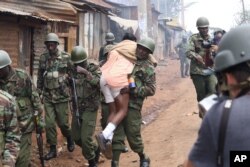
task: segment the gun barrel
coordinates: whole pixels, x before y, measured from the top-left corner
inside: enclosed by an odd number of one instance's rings
[[[78,126],[80,127],[80,117],[78,105],[78,101],[76,87],[75,80],[76,79],[72,78],[72,82],[73,92],[73,110],[74,110],[77,121]]]

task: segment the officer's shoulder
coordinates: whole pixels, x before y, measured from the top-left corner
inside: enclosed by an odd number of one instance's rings
[[[5,106],[13,102],[14,101],[14,97],[7,92],[2,90],[0,90],[0,105],[4,105]]]
[[[190,40],[192,38],[198,38],[199,34],[197,33],[193,34],[190,36]]]
[[[40,59],[40,61],[46,61],[49,57],[49,53],[50,52],[46,51],[45,52],[41,54]]]
[[[64,51],[61,51],[60,54],[62,58],[66,59],[70,59],[70,54]]]
[[[99,62],[97,60],[93,59],[88,59],[88,61],[89,65],[94,66],[98,66],[99,64]]]
[[[15,69],[17,75],[20,77],[24,78],[29,76],[27,72],[25,70],[18,68]]]

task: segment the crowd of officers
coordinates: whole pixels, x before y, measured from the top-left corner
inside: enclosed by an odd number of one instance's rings
[[[100,103],[102,116],[101,123],[104,129],[108,122],[109,109],[100,91],[100,79],[101,73],[100,66],[104,64],[110,51],[114,45],[114,34],[108,33],[106,37],[107,43],[100,49],[99,64],[90,63],[88,56],[84,48],[80,46],[74,47],[70,55],[58,49],[59,39],[55,33],[49,33],[46,38],[45,43],[47,50],[40,58],[37,83],[37,87],[35,87],[31,78],[24,70],[16,69],[11,66],[12,62],[8,53],[0,49],[0,137],[1,165],[5,167],[28,167],[30,163],[31,151],[31,138],[34,127],[34,116],[39,120],[37,130],[41,131],[45,128],[47,142],[50,146],[50,150],[42,159],[49,160],[57,157],[57,136],[56,123],[67,140],[67,148],[69,152],[73,152],[76,144],[82,148],[82,154],[89,163],[89,167],[97,167],[100,153],[100,148],[93,138],[95,131],[97,114]],[[189,74],[183,71],[183,75],[190,75],[197,94],[197,103],[212,94],[217,94],[215,102],[207,113],[199,113],[203,120],[197,140],[192,149],[185,165],[186,167],[219,166],[229,166],[229,152],[233,150],[250,150],[249,146],[248,119],[249,113],[250,65],[250,26],[246,25],[237,27],[225,34],[221,41],[210,41],[211,38],[208,33],[209,25],[208,19],[204,17],[199,17],[196,23],[198,33],[192,35],[189,39],[185,54],[191,61]],[[135,82],[136,88],[131,90],[126,87],[119,93],[129,93],[129,99],[128,110],[124,119],[115,129],[112,144],[111,167],[118,167],[121,152],[126,152],[127,148],[124,143],[126,137],[130,147],[140,157],[140,167],[150,167],[150,157],[145,153],[141,133],[141,111],[144,99],[155,94],[155,80],[154,63],[149,60],[154,51],[155,44],[151,38],[144,38],[137,43],[135,65],[131,74]],[[71,106],[73,96],[77,98],[77,103]],[[217,32],[218,40],[225,32]],[[72,111],[72,120],[69,122],[70,106]],[[45,125],[43,121],[43,110],[45,117]],[[109,149],[104,141],[104,147]]]
[[[49,33],[46,37],[45,44],[47,51],[40,56],[37,83],[35,88],[33,81],[26,71],[11,66],[12,61],[9,55],[6,51],[0,49],[0,135],[1,165],[5,167],[26,167],[30,166],[32,133],[34,129],[34,117],[38,118],[38,124],[37,128],[42,132],[45,128],[46,136],[46,141],[50,148],[48,152],[42,159],[47,160],[57,157],[57,125],[62,134],[67,140],[67,148],[69,152],[73,152],[75,148],[75,144],[81,147],[83,156],[89,163],[89,167],[97,167],[100,154],[100,149],[97,143],[93,138],[95,132],[96,122],[100,102],[102,101],[102,124],[104,128],[107,123],[108,110],[107,105],[103,104],[102,96],[100,90],[100,78],[101,74],[100,65],[89,62],[86,50],[81,46],[75,46],[70,54],[58,49],[59,39],[55,33]],[[134,55],[138,58],[135,63],[135,67],[131,74],[134,78],[137,87],[131,93],[128,88],[126,93],[131,94],[127,115],[119,127],[112,142],[115,144],[112,148],[113,154],[111,164],[112,167],[118,167],[120,154],[126,150],[124,143],[125,137],[129,138],[130,148],[140,156],[140,167],[149,167],[150,163],[150,159],[145,153],[140,129],[142,119],[141,114],[141,109],[145,98],[155,92],[155,74],[153,64],[148,60],[149,54],[153,54],[155,45],[152,39],[146,38],[137,44],[140,49],[139,55]],[[100,49],[100,63],[104,63],[107,55],[115,38],[112,33],[107,33],[106,38],[108,48],[105,46]],[[147,93],[147,86],[154,89],[151,94]],[[73,96],[76,95],[77,103],[73,104]],[[70,115],[72,110],[72,120],[69,122]],[[147,75],[154,76],[148,79]],[[42,119],[45,115],[45,121]]]

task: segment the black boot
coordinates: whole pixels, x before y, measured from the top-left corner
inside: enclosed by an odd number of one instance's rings
[[[96,163],[95,159],[90,159],[92,160],[88,160],[89,166],[87,167],[97,167],[97,163]]]
[[[140,162],[140,167],[150,167],[150,160],[148,156],[147,158],[141,159]]]
[[[46,156],[45,154],[44,160],[49,160],[53,158],[56,158],[57,154],[56,145],[51,145],[50,148],[50,150],[48,154]]]
[[[111,167],[119,167],[119,162],[117,161],[113,161],[112,159],[111,163]]]
[[[74,142],[71,136],[67,137],[67,148],[69,152],[73,152],[75,147]]]
[[[140,167],[150,167],[150,158],[144,153],[140,153],[138,154],[140,158]]]

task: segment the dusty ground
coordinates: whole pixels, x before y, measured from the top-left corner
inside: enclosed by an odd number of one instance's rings
[[[176,60],[167,60],[167,66],[165,62],[160,62],[158,67],[156,68],[157,78],[157,90],[156,95],[147,99],[142,111],[145,124],[144,123],[142,133],[145,146],[145,150],[151,158],[151,167],[176,167],[183,163],[193,143],[196,138],[198,129],[201,121],[198,117],[195,91],[192,82],[190,78],[180,78],[179,69],[179,61],[175,59]],[[81,154],[81,150],[78,146],[73,153],[67,152],[66,145],[64,144],[64,140],[59,134],[58,138],[59,142],[58,151],[59,153],[57,158],[46,162],[46,167],[84,167],[88,166],[86,161]],[[128,153],[122,154],[120,161],[120,167],[138,167],[139,165],[138,156],[130,150]],[[37,155],[35,140],[33,141],[33,154],[32,158],[33,166],[40,166]],[[104,157],[101,157],[99,167],[110,167],[110,161],[105,159]],[[96,131],[100,131],[100,127],[98,123]],[[47,152],[48,147],[45,147],[45,152]]]

